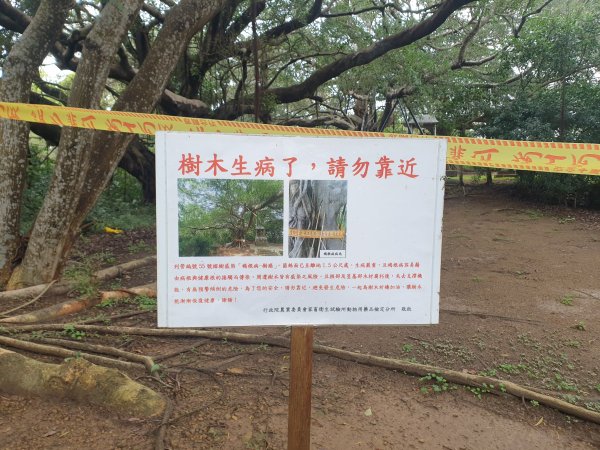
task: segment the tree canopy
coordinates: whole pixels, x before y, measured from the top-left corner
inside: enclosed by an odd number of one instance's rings
[[[271,243],[281,243],[283,238],[283,182],[274,180],[244,180],[214,179],[208,180],[178,179],[180,256],[208,256],[215,247],[227,244],[234,246],[245,246],[247,241],[256,239],[256,227],[264,229]]]

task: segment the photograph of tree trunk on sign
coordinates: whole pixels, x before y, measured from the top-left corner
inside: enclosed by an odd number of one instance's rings
[[[347,181],[291,180],[289,184],[289,257],[296,258],[345,257],[346,245],[347,189]]]
[[[185,179],[181,177],[178,181],[178,203],[179,257],[212,256],[283,256],[283,181],[277,180]]]

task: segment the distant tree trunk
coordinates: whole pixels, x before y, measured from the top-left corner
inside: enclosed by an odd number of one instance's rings
[[[492,168],[486,168],[486,185],[488,186],[492,186],[493,182]]]
[[[566,127],[566,78],[562,78],[560,86],[560,108],[559,129],[558,140],[563,143],[566,139],[565,133]]]
[[[0,83],[0,100],[8,102],[28,103],[31,86],[41,64],[58,37],[68,13],[74,4],[74,0],[42,0],[34,18],[20,38],[13,46],[2,68],[2,79]],[[22,196],[26,182],[27,157],[29,133],[29,122],[10,120],[0,120],[0,191],[0,287],[6,283],[12,270],[12,262],[20,240],[19,230]]]
[[[290,182],[289,228],[294,230],[331,231],[345,230],[346,224],[347,182],[343,181],[329,181],[299,180]],[[344,250],[346,245],[345,239],[328,239],[297,237],[289,237],[289,257],[296,258],[318,258],[321,250]]]
[[[156,196],[155,187],[155,156],[136,136],[127,149],[123,157],[119,163],[119,167],[123,169],[136,178],[140,182],[142,189],[142,194],[144,203],[155,203]]]
[[[65,128],[62,133],[55,173],[52,183],[35,223],[23,262],[13,273],[10,283],[15,286],[31,285],[49,281],[59,275],[69,252],[77,236],[81,223],[95,204],[133,138],[131,134]],[[148,112],[155,107],[169,79],[171,72],[191,39],[220,9],[224,0],[181,0],[177,5],[171,8],[159,33],[142,66],[115,104],[113,110]],[[95,107],[104,87],[109,67],[130,23],[143,1],[138,0],[127,2],[113,0],[105,6],[97,22],[87,38],[82,57],[73,86],[71,106]],[[96,75],[92,78],[86,69],[86,59]],[[93,92],[93,96],[78,89],[80,85]]]

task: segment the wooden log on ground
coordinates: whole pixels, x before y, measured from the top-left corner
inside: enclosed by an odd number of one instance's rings
[[[161,395],[143,385],[132,380],[117,370],[98,366],[82,359],[74,358],[59,364],[51,364],[40,362],[17,353],[0,348],[0,391],[23,396],[37,396],[47,398],[56,398],[69,399],[101,406],[122,415],[148,418],[161,416],[166,408],[166,401]]]

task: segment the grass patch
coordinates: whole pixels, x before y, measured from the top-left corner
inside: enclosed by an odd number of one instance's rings
[[[561,298],[560,303],[566,306],[572,306],[573,304],[573,295],[569,294],[567,294]]]

